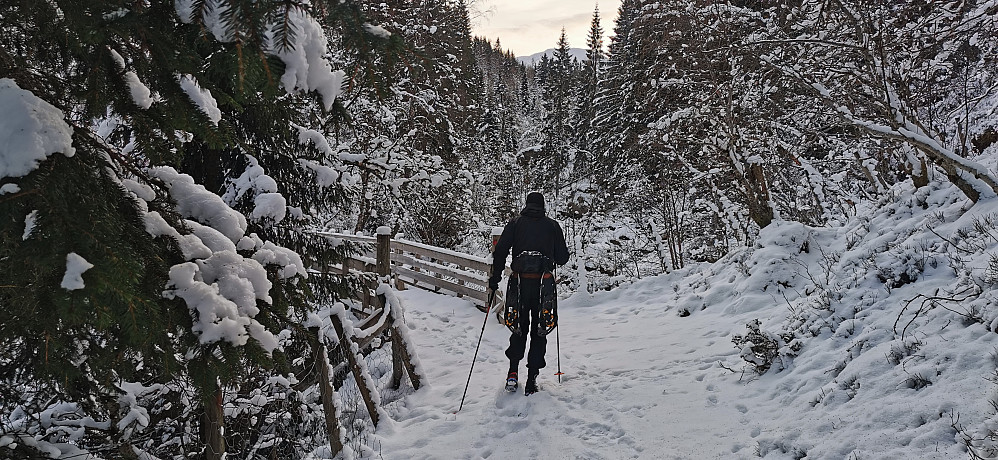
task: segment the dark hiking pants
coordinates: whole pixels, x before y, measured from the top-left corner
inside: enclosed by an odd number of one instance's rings
[[[542,330],[539,317],[541,304],[540,293],[541,279],[535,279],[519,278],[519,307],[520,334],[511,334],[509,346],[504,353],[511,360],[511,366],[516,365],[524,356],[526,350],[529,330],[530,347],[527,356],[527,368],[536,371],[546,366],[545,356],[547,340],[545,336],[536,334],[538,330]]]

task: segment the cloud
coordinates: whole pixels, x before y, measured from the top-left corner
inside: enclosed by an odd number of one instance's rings
[[[546,30],[556,29],[563,26],[583,24],[588,25],[591,20],[591,13],[579,13],[577,14],[554,15],[542,17],[535,17],[537,19],[512,21],[498,24],[496,28],[500,30],[519,30],[533,27],[537,27]]]
[[[593,12],[596,3],[582,2],[578,0],[503,0],[490,5],[492,12],[481,19],[475,28],[474,34],[494,40],[499,37],[504,48],[509,49],[519,56],[525,56],[554,47],[564,26],[570,46],[584,49]],[[612,30],[613,23],[620,0],[600,0],[599,4],[604,32]]]

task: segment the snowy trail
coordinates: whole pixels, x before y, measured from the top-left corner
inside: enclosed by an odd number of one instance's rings
[[[527,397],[520,393],[510,394],[501,389],[508,363],[503,353],[509,332],[490,317],[463,411],[456,415],[483,320],[481,313],[462,300],[415,290],[401,292],[407,307],[407,317],[430,386],[409,397],[389,432],[379,431],[384,458],[552,458],[603,459],[636,458],[676,459],[751,458],[754,452],[753,436],[761,431],[750,424],[751,408],[718,396],[738,394],[743,389],[734,377],[716,362],[736,353],[726,332],[713,329],[710,321],[683,317],[657,303],[661,289],[642,290],[638,286],[625,294],[599,293],[596,297],[576,296],[560,302],[561,320],[562,383],[553,375],[557,370],[556,336],[551,337],[547,354],[548,366],[539,377],[540,393]]]
[[[931,203],[952,203],[946,214],[903,203],[918,203],[916,197],[840,229],[817,229],[786,222],[768,226],[753,249],[732,254],[715,264],[699,264],[592,295],[577,294],[560,302],[563,382],[558,383],[555,343],[549,340],[548,365],[539,379],[541,393],[528,397],[503,392],[508,331],[490,317],[463,412],[456,414],[484,316],[465,301],[416,290],[402,291],[413,338],[430,386],[407,397],[375,435],[384,458],[448,459],[452,458],[639,459],[894,459],[947,460],[968,457],[968,446],[990,459],[997,450],[998,417],[993,409],[998,343],[994,282],[985,286],[975,277],[994,271],[998,242],[995,233],[982,233],[988,248],[971,260],[948,249],[952,243],[935,241],[936,233],[959,234],[980,216],[998,216],[998,202],[968,214],[945,193],[921,197]],[[759,376],[741,355],[752,348],[736,349],[731,336],[747,334],[749,323],[762,332],[753,340],[779,347],[770,370]],[[980,297],[936,306],[916,301],[957,286],[979,286]],[[885,277],[919,261],[918,282],[885,284]],[[967,317],[971,312],[988,312],[985,324]],[[748,375],[734,374],[727,369],[745,369]],[[913,230],[931,224],[932,232]]]

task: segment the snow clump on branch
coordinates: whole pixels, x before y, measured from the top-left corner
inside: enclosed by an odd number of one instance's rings
[[[318,92],[322,96],[323,106],[328,111],[342,92],[342,87],[345,77],[345,72],[341,70],[333,70],[331,64],[324,58],[328,54],[327,39],[321,25],[313,18],[298,9],[294,9],[289,13],[289,19],[295,27],[294,42],[283,49],[276,45],[275,31],[270,33],[271,53],[281,59],[286,65],[285,72],[280,81],[287,92],[292,93],[297,90]]]
[[[72,145],[73,130],[66,122],[62,111],[28,91],[21,89],[11,78],[0,78],[0,111],[4,116],[0,123],[0,179],[7,177],[23,177],[37,168],[39,163],[54,153],[61,153],[67,157],[75,156],[75,149]]]
[[[147,173],[164,182],[191,232],[185,235],[171,226],[156,212],[146,212],[144,217],[147,231],[154,236],[169,236],[175,238],[188,261],[170,268],[169,281],[163,294],[167,299],[182,298],[195,317],[194,329],[203,345],[223,340],[237,346],[245,345],[250,337],[254,339],[269,353],[280,346],[278,338],[253,318],[260,312],[257,302],[273,303],[269,293],[272,285],[264,265],[278,265],[278,275],[284,279],[307,274],[301,257],[292,251],[269,242],[264,242],[254,235],[246,236],[247,223],[243,215],[231,208],[224,200],[193,181],[189,175],[179,173],[171,167],[153,167]],[[123,185],[133,193],[141,208],[148,211],[148,201],[156,196],[150,187],[131,180],[124,180]],[[244,257],[237,251],[255,251],[251,258]]]
[[[217,102],[208,90],[201,88],[194,77],[188,74],[179,78],[180,84],[182,88],[188,95],[191,100],[208,118],[213,124],[217,126],[222,117],[222,113],[218,107]]]
[[[77,290],[85,288],[85,283],[81,275],[94,266],[81,256],[73,252],[67,255],[67,260],[66,271],[61,283],[61,287],[67,290]]]

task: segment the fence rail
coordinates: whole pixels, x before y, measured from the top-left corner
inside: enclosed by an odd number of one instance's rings
[[[491,262],[488,258],[465,254],[401,239],[394,239],[386,234],[380,234],[376,237],[327,232],[318,233],[332,241],[339,240],[370,244],[372,248],[364,253],[352,257],[337,268],[346,272],[350,270],[374,272],[380,267],[385,267],[399,289],[411,286],[437,292],[442,292],[469,299],[483,310],[488,300],[488,290],[487,285],[491,270]],[[371,304],[364,293],[362,295],[366,310]]]

